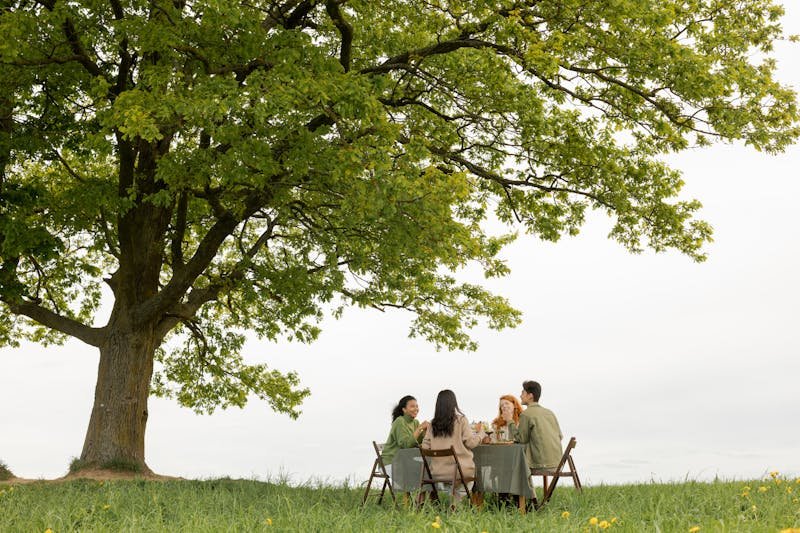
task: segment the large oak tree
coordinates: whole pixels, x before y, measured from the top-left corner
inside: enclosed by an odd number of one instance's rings
[[[487,221],[494,218],[550,241],[578,232],[588,209],[605,211],[615,222],[610,236],[632,251],[674,248],[700,261],[711,227],[694,217],[699,202],[679,199],[681,176],[662,162],[662,155],[721,138],[776,152],[796,140],[798,115],[793,91],[775,81],[771,47],[781,36],[781,7],[772,0],[279,0],[0,0],[0,343],[59,342],[70,335],[100,350],[94,405],[81,458],[87,464],[127,463],[145,469],[144,439],[149,394],[160,394],[200,411],[244,403],[253,394],[293,417],[306,393],[296,376],[245,363],[240,354],[245,331],[270,339],[314,340],[321,313],[350,305],[405,309],[415,314],[411,332],[449,349],[475,348],[468,330],[482,319],[495,329],[515,325],[520,317],[507,301],[453,275],[461,267],[477,263],[489,277],[507,272],[497,253],[512,236],[488,234]],[[104,282],[114,302],[107,320],[97,316]]]

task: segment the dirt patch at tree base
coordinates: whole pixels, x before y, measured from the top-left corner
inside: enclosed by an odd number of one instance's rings
[[[4,481],[0,481],[0,485],[19,485],[35,483],[59,483],[72,481],[80,479],[86,479],[100,481],[135,480],[158,481],[184,480],[184,478],[178,477],[161,475],[153,473],[144,473],[125,471],[102,469],[84,469],[56,479],[32,479],[13,477]]]

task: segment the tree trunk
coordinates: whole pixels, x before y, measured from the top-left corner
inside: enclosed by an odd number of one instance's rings
[[[150,473],[145,461],[144,448],[145,431],[148,414],[147,404],[153,368],[153,356],[158,342],[152,328],[143,328],[136,331],[117,331],[111,333],[104,344],[100,346],[100,357],[94,404],[80,460],[85,466],[128,469]]]

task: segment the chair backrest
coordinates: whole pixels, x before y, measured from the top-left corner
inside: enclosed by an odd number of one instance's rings
[[[373,446],[375,450],[377,456],[380,457],[382,456],[382,453],[385,446],[385,443],[378,444],[376,441],[372,441]]]
[[[449,447],[451,448],[445,449],[427,449],[421,448],[420,451],[422,456],[427,457],[447,457],[451,456],[457,459],[453,446]]]
[[[559,463],[557,467],[556,471],[560,473],[568,460],[570,456],[571,452],[576,446],[576,437],[571,437]]]
[[[376,441],[372,441],[373,447],[375,451],[376,455],[375,463],[373,467],[373,471],[376,475],[380,474],[379,477],[389,477],[383,460],[382,453],[385,446],[385,443],[378,444]]]

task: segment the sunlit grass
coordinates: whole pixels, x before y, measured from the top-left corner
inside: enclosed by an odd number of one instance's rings
[[[446,507],[428,506],[419,510],[370,501],[363,509],[360,505],[362,488],[308,483],[303,486],[291,486],[284,481],[266,482],[247,480],[173,481],[123,481],[103,482],[83,480],[60,483],[34,483],[26,485],[0,485],[0,531],[4,532],[129,531],[211,532],[224,531],[514,531],[528,530],[599,531],[756,531],[775,532],[800,527],[800,480],[786,479],[776,473],[764,479],[744,482],[685,483],[587,487],[579,494],[567,483],[558,489],[552,501],[543,510],[523,516],[511,509],[499,509],[488,503],[482,510],[465,507],[451,513]]]

